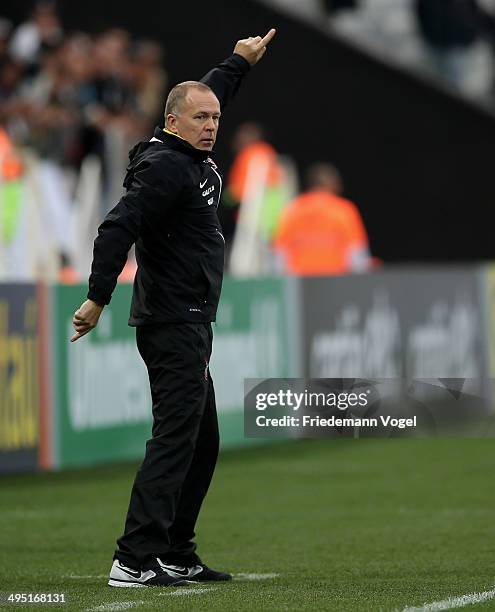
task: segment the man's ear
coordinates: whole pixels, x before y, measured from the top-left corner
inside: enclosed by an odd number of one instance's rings
[[[178,133],[177,124],[177,119],[175,115],[169,113],[166,118],[165,127],[170,131],[174,133]]]

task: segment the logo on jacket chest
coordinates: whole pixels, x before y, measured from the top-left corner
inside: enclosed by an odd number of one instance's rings
[[[202,197],[207,197],[215,191],[215,186],[216,185],[212,184],[202,191]],[[208,200],[208,205],[212,205],[214,203],[214,199],[215,198],[211,197]],[[206,185],[207,181],[207,178],[202,184],[200,181],[200,188],[202,188]]]
[[[206,189],[202,192],[202,196],[205,197],[207,196],[215,190],[215,185],[212,185]]]

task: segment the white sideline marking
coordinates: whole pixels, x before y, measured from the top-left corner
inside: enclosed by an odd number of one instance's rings
[[[115,602],[107,604],[103,604],[92,608],[87,608],[85,612],[116,612],[121,610],[125,610],[142,605],[146,602],[142,601],[129,601],[127,602]]]
[[[178,596],[189,595],[200,594],[216,590],[212,587],[189,588],[177,587],[176,586],[176,590],[169,592],[160,593],[160,596]]]
[[[484,602],[495,598],[495,590],[491,590],[489,591],[469,594],[456,597],[452,597],[441,601],[434,602],[418,607],[407,607],[402,610],[402,612],[435,612],[457,608]]]
[[[71,575],[73,574],[69,575],[62,576],[63,578],[72,579],[99,579],[108,578],[108,574],[100,575]]]
[[[0,512],[0,516],[4,518],[8,518],[9,520],[18,519],[41,518],[48,515],[48,513],[37,510],[22,510],[4,510]]]
[[[277,577],[281,574],[275,573],[266,573],[262,574],[258,573],[238,573],[233,575],[236,576],[234,577],[244,580],[252,581],[272,579]]]

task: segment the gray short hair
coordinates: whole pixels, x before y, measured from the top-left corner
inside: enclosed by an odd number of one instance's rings
[[[190,89],[197,89],[202,91],[214,93],[210,87],[204,83],[197,81],[185,81],[174,86],[167,97],[164,116],[166,122],[168,114],[178,114],[183,103]]]
[[[331,187],[332,191],[337,195],[341,193],[343,188],[343,182],[342,177],[338,169],[333,164],[325,162],[319,162],[311,165],[306,174],[306,181],[309,189],[327,188]]]

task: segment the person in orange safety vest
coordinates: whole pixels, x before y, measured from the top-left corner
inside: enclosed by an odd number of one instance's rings
[[[249,195],[249,190],[254,187],[259,189],[259,184],[253,184],[253,170],[263,166],[264,198],[260,221],[260,230],[267,240],[271,240],[274,229],[278,223],[280,212],[284,204],[283,184],[285,176],[279,161],[277,153],[273,146],[266,142],[262,127],[256,123],[248,122],[238,127],[233,140],[233,146],[236,156],[228,175],[219,215],[227,243],[232,239],[237,221],[239,208]]]
[[[331,164],[319,163],[311,167],[308,173],[309,191],[299,196],[284,209],[274,239],[274,246],[280,255],[286,272],[297,275],[336,275],[364,271],[370,268],[371,259],[369,253],[367,233],[357,207],[350,201],[341,197],[342,183],[339,172]]]
[[[22,204],[22,178],[24,170],[22,162],[9,136],[4,128],[0,124],[0,242],[7,244],[12,242],[16,234],[20,220],[20,212]]]

